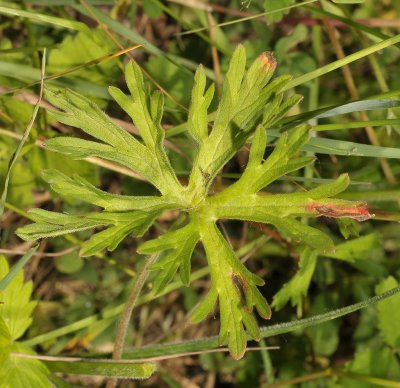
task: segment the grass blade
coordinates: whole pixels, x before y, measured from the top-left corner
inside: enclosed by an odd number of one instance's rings
[[[317,125],[311,128],[315,131],[341,130],[350,129],[355,129],[364,127],[368,126],[373,127],[391,125],[400,125],[400,119],[383,119],[381,120],[372,120],[360,121],[340,123],[325,124]]]
[[[297,86],[301,85],[305,83],[346,65],[353,62],[363,58],[371,54],[379,51],[396,44],[400,42],[400,34],[393,37],[389,38],[349,55],[344,58],[330,63],[317,69],[296,78],[288,82],[282,90],[288,90]]]
[[[29,249],[19,260],[10,270],[6,276],[2,279],[0,281],[0,291],[1,291],[5,290],[8,285],[14,278],[17,274],[24,266],[38,249],[38,245]]]
[[[29,135],[36,118],[40,105],[43,96],[44,82],[45,73],[46,55],[46,50],[44,50],[42,60],[41,77],[41,81],[40,92],[38,100],[34,108],[30,122],[26,128],[21,140],[15,152],[11,158],[7,172],[5,180],[4,187],[1,198],[0,203],[0,219],[2,218],[4,211],[6,201],[8,192],[8,187],[11,173],[21,151]]]
[[[208,27],[210,28],[223,27],[234,24],[259,18],[259,17],[287,11],[291,9],[301,7],[315,2],[318,0],[309,0],[303,2],[284,7],[270,11],[260,13],[246,17],[241,18],[226,22],[216,24]],[[192,30],[183,32],[179,34],[179,36],[192,34],[200,32],[209,29],[206,27],[203,27]]]
[[[19,17],[26,18],[34,22],[42,24],[50,24],[57,28],[65,28],[79,31],[90,34],[90,29],[83,23],[53,16],[37,13],[39,12],[32,12],[0,6],[0,14],[11,16],[15,16]]]

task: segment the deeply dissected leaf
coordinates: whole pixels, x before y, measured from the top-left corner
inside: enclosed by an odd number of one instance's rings
[[[311,141],[308,126],[300,126],[283,133],[268,129],[302,99],[297,94],[284,99],[283,91],[292,77],[282,76],[271,80],[277,63],[271,53],[263,53],[246,69],[246,55],[244,47],[239,46],[233,54],[223,85],[222,95],[211,126],[208,110],[214,95],[214,85],[209,85],[208,89],[204,70],[200,66],[196,73],[188,119],[188,132],[197,144],[197,150],[187,186],[179,182],[172,168],[164,146],[165,131],[161,126],[164,102],[160,92],[148,93],[139,65],[130,62],[126,69],[126,80],[130,95],[126,95],[118,88],[110,88],[111,95],[132,119],[142,139],[136,139],[116,124],[94,103],[72,91],[48,91],[48,98],[59,111],[52,111],[53,117],[62,123],[79,128],[94,139],[89,140],[69,137],[57,137],[46,141],[47,149],[69,155],[72,159],[83,159],[94,156],[118,163],[143,176],[160,191],[160,196],[129,196],[110,194],[99,189],[81,177],[66,175],[53,170],[44,171],[44,177],[57,193],[101,207],[102,211],[76,215],[37,210],[30,211],[35,223],[19,229],[18,235],[26,240],[33,240],[92,229],[103,228],[83,244],[80,255],[89,256],[105,249],[113,250],[128,235],[141,236],[163,212],[171,210],[184,212],[186,225],[174,231],[168,231],[157,238],[143,243],[138,250],[140,254],[159,254],[158,260],[150,269],[158,271],[152,289],[159,294],[174,277],[179,269],[182,283],[189,285],[191,257],[198,240],[203,244],[211,274],[211,287],[206,296],[193,312],[192,321],[198,322],[207,317],[218,303],[220,314],[220,343],[227,343],[233,356],[238,359],[244,354],[248,335],[258,341],[261,335],[253,310],[267,320],[271,313],[270,307],[258,288],[265,283],[262,279],[248,270],[239,260],[217,226],[218,219],[243,220],[270,224],[301,253],[300,270],[275,299],[274,306],[281,307],[289,300],[296,304],[307,291],[318,253],[333,257],[334,243],[327,234],[298,220],[299,217],[316,217],[351,218],[361,222],[372,217],[364,203],[333,198],[348,187],[349,179],[345,173],[332,182],[308,191],[285,194],[270,194],[261,191],[276,179],[311,164],[314,158],[300,155],[300,151]],[[253,139],[246,169],[238,181],[220,192],[210,195],[210,188],[214,178],[242,146]],[[341,246],[335,258],[346,260],[358,259],[362,244],[373,246],[373,237],[360,241],[351,241]],[[266,158],[267,130],[271,137],[280,137],[274,146],[273,152]]]
[[[292,306],[298,305],[301,301],[302,297],[306,295],[315,269],[317,257],[317,252],[312,250],[309,248],[304,248],[300,254],[299,270],[288,283],[284,284],[281,290],[274,296],[272,306],[277,310],[279,310],[285,306],[288,301],[291,301]]]
[[[180,186],[178,181],[167,156],[163,144],[165,133],[161,125],[163,114],[164,101],[163,96],[160,92],[156,91],[149,98],[146,93],[143,77],[139,66],[134,62],[130,62],[126,68],[126,81],[132,97],[125,96],[118,88],[109,88],[110,93],[118,103],[129,115],[137,127],[144,142],[147,148],[147,154],[153,156],[153,164],[158,167],[160,178],[159,186],[155,185],[165,194],[175,190],[179,190]]]
[[[270,316],[270,310],[265,300],[256,287],[264,283],[261,279],[250,272],[243,266],[217,228],[214,224],[198,220],[198,224],[200,228],[200,234],[208,259],[212,281],[212,287],[209,294],[199,307],[199,311],[194,313],[192,320],[196,321],[200,320],[212,310],[214,304],[218,297],[221,322],[220,337],[220,343],[228,343],[231,354],[236,358],[241,358],[245,352],[246,340],[245,327],[253,339],[260,340],[260,335],[258,327],[252,313],[253,307],[267,320]]]
[[[42,209],[34,209],[29,212],[35,222],[19,229],[17,233],[21,238],[28,241],[32,241],[43,238],[59,236],[65,234],[72,233],[110,224],[109,221],[101,220],[94,220],[84,216],[76,216],[41,210]]]
[[[196,72],[194,80],[195,82],[192,92],[192,99],[189,111],[188,124],[189,133],[199,144],[203,143],[208,137],[208,127],[207,112],[214,94],[214,87],[212,84],[205,93],[206,81],[206,76],[203,67],[200,65]]]
[[[286,174],[297,170],[311,163],[314,159],[308,157],[292,158],[309,139],[309,135],[307,127],[301,127],[295,131],[291,137],[286,133],[283,134],[276,145],[273,152],[266,161],[262,160],[265,150],[267,141],[264,126],[258,126],[254,136],[254,141],[250,151],[249,162],[246,169],[238,181],[229,187],[222,195],[230,194],[232,191],[250,194],[256,193],[279,177]]]
[[[163,210],[171,210],[179,207],[172,197],[130,196],[113,194],[100,190],[83,178],[77,175],[70,177],[63,174],[56,170],[47,170],[42,173],[44,179],[50,184],[53,190],[60,194],[82,200],[89,203],[103,208],[108,211],[119,211],[142,210],[150,211]]]
[[[150,181],[162,192],[170,192],[177,182],[175,177],[164,155],[166,151],[156,150],[148,153],[148,148],[111,120],[98,106],[88,99],[70,90],[62,91],[47,90],[46,97],[51,103],[63,111],[51,111],[52,116],[62,123],[80,128],[90,135],[105,143],[97,143],[80,139],[62,138],[51,139],[46,144],[48,149],[68,154],[75,158],[84,158],[90,156],[97,156],[120,163],[140,174]],[[131,87],[139,101],[130,105],[138,106],[143,115],[147,115],[144,120],[138,120],[139,129],[147,145],[162,141],[163,136],[160,128],[150,124],[151,120],[144,99],[144,90],[137,92],[140,88]],[[127,70],[127,79],[131,85],[135,85],[135,80],[131,78],[137,76],[137,71],[129,70],[135,67],[128,65]],[[154,152],[158,154],[156,158]]]
[[[257,125],[262,122],[262,115],[263,109],[269,100],[274,98],[283,86],[279,78],[267,85],[276,67],[276,61],[270,53],[263,53],[251,66],[245,75],[245,67],[246,59],[244,47],[239,46],[233,55],[224,83],[222,97],[217,111],[215,120],[209,136],[203,140],[198,152],[191,174],[188,188],[190,193],[193,197],[202,196],[217,173],[230,158],[242,147],[246,140],[254,131]],[[196,129],[195,132],[201,132],[201,129]],[[202,127],[208,123],[203,122]]]
[[[167,251],[164,257],[153,265],[152,269],[160,270],[159,274],[155,282],[154,287],[155,292],[157,293],[164,289],[166,285],[170,282],[178,269],[180,267],[180,274],[182,282],[186,285],[189,285],[190,271],[190,262],[193,251],[199,239],[199,234],[194,224],[192,223],[178,230],[166,233],[155,240],[148,241],[139,247],[138,252],[144,254],[150,254]]]

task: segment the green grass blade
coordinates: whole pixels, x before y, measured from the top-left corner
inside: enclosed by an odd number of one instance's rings
[[[315,2],[319,0],[308,0],[288,6],[257,14],[246,17],[241,18],[226,22],[216,24],[211,27],[223,27],[234,24],[255,19],[264,16],[287,11],[291,9],[301,7]],[[178,35],[187,35],[197,33],[208,29],[207,27],[199,28],[184,32]]]
[[[363,58],[371,54],[379,51],[396,44],[400,42],[400,34],[372,45],[366,48],[354,53],[349,55],[344,58],[330,63],[317,69],[296,78],[288,82],[282,90],[288,90],[295,87],[303,84],[309,81],[319,77],[348,64]]]
[[[311,138],[308,144],[303,147],[303,150],[310,151],[315,153],[335,155],[352,156],[377,157],[399,159],[400,157],[400,149],[398,148],[383,147],[339,140],[324,138]]]
[[[0,5],[0,14],[15,17],[19,17],[26,18],[35,23],[46,24],[50,24],[56,28],[65,28],[79,31],[90,34],[90,29],[83,23],[76,21],[66,19],[43,14],[36,12],[31,12],[18,9],[4,7]]]
[[[383,119],[381,120],[372,120],[360,121],[341,123],[323,124],[312,127],[312,129],[315,131],[342,130],[351,129],[355,129],[365,127],[367,126],[372,127],[391,125],[400,125],[400,119]]]
[[[46,84],[53,85],[62,88],[70,88],[83,93],[88,96],[111,100],[112,99],[108,93],[106,88],[87,81],[76,78],[69,78],[62,79],[55,79],[46,81]],[[40,70],[27,65],[9,62],[0,61],[0,75],[16,79],[24,83],[24,87],[35,84],[40,75]],[[12,93],[19,89],[13,89],[0,93],[0,96]],[[28,81],[29,85],[25,85]]]
[[[326,118],[343,114],[347,114],[362,111],[384,109],[396,107],[400,106],[400,100],[382,99],[375,98],[373,99],[368,99],[356,101],[348,103],[330,106],[284,118],[281,122],[283,125],[281,129],[282,130],[290,128],[306,122],[312,119]],[[167,138],[175,136],[185,132],[187,129],[187,122],[186,122],[169,129],[166,134]],[[207,118],[208,122],[212,121],[215,117],[215,112],[211,112]],[[397,96],[400,92],[398,92],[394,95]]]
[[[18,261],[10,270],[6,276],[2,279],[0,281],[0,291],[1,291],[5,290],[8,285],[14,278],[17,274],[24,266],[38,249],[38,245],[29,249]]]
[[[0,202],[0,220],[3,215],[8,192],[8,187],[11,175],[13,168],[24,145],[29,135],[34,123],[39,109],[43,94],[44,84],[44,79],[46,59],[46,50],[44,50],[42,60],[41,77],[40,75],[41,83],[40,92],[38,100],[35,106],[32,114],[31,119],[26,128],[20,142],[19,143],[16,150],[11,158],[6,175],[2,194]]]
[[[352,113],[361,111],[365,111],[383,109],[391,108],[400,106],[400,100],[392,100],[370,99],[361,100],[348,103],[337,106],[330,109],[313,117],[313,118],[317,119],[330,117],[339,115]]]
[[[311,6],[306,5],[304,8],[315,14],[322,17],[324,16],[341,22],[344,24],[376,37],[382,39],[387,39],[391,37],[383,33],[378,29],[357,22],[348,18],[329,12],[319,7]]]
[[[104,24],[112,31],[134,43],[143,44],[143,49],[149,53],[158,56],[163,57],[167,59],[177,66],[185,70],[189,71],[189,69],[193,71],[197,68],[198,64],[187,59],[174,55],[168,54],[161,50],[132,29],[129,28],[118,22],[96,8],[88,7],[93,14],[100,22]],[[75,5],[73,8],[84,15],[90,17],[92,17],[86,8],[80,5]],[[213,71],[205,68],[206,76],[213,81],[215,78]],[[188,73],[192,76],[191,71]]]

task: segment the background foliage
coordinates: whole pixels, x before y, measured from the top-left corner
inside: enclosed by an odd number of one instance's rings
[[[267,284],[259,289],[274,308],[268,326],[324,313],[382,293],[398,286],[400,253],[399,232],[400,120],[396,100],[400,100],[399,43],[399,4],[394,1],[235,1],[207,2],[103,0],[59,0],[51,2],[36,0],[19,2],[0,2],[0,181],[5,181],[9,162],[31,117],[39,92],[41,53],[47,47],[46,85],[71,89],[91,99],[128,131],[135,134],[136,128],[107,92],[109,84],[126,90],[122,74],[126,63],[134,58],[144,71],[146,89],[165,91],[166,150],[181,181],[186,183],[196,149],[185,130],[195,69],[200,62],[208,79],[216,82],[216,94],[220,94],[223,76],[237,43],[245,45],[249,64],[263,51],[273,51],[278,63],[276,75],[292,74],[293,79],[286,87],[286,95],[302,94],[304,100],[290,111],[282,126],[305,122],[313,126],[315,133],[303,150],[317,161],[298,172],[288,174],[266,189],[272,193],[309,190],[349,172],[351,186],[339,198],[367,202],[374,219],[360,223],[324,217],[304,222],[325,232],[335,242],[336,251],[320,253],[299,250],[274,229],[259,224],[231,221],[218,224],[237,254]],[[158,296],[151,292],[158,272],[152,272],[136,308],[128,336],[127,358],[158,357],[156,373],[141,386],[323,386],[334,387],[399,386],[400,299],[398,295],[358,312],[286,334],[271,329],[268,339],[248,346],[261,347],[235,362],[228,354],[206,352],[217,345],[213,339],[197,344],[160,345],[217,335],[219,323],[211,316],[198,325],[188,324],[188,314],[211,287],[204,264],[204,252],[200,246],[194,251],[190,289],[176,277]],[[116,322],[136,275],[144,265],[147,256],[138,254],[136,247],[182,221],[172,212],[164,214],[142,238],[129,237],[112,252],[98,252],[94,257],[82,258],[78,253],[91,231],[44,240],[25,264],[25,284],[21,270],[0,293],[1,341],[11,351],[0,353],[0,381],[12,380],[14,371],[31,371],[25,377],[30,384],[48,386],[50,380],[61,386],[59,377],[76,386],[102,386],[105,376],[150,377],[154,364],[127,367],[79,363],[68,369],[60,360],[41,362],[34,358],[16,358],[9,352],[55,356],[108,357],[113,348]],[[11,176],[5,212],[1,221],[1,248],[0,280],[31,246],[17,238],[14,230],[30,222],[27,210],[34,207],[76,215],[92,209],[74,196],[59,196],[42,177],[42,170],[55,169],[71,176],[75,173],[106,192],[129,195],[155,195],[155,188],[125,169],[96,160],[78,161],[42,148],[43,141],[56,136],[84,136],[79,130],[55,120],[42,108],[20,154]],[[217,177],[212,188],[216,193],[234,182],[246,166],[249,148],[245,146]],[[140,42],[144,47],[111,58],[107,56]],[[15,292],[20,300],[17,312],[8,310]],[[192,351],[201,353],[164,360],[168,355]],[[344,105],[354,100],[364,101],[357,105]],[[264,346],[278,346],[279,350],[267,350]],[[271,141],[280,135],[271,130]],[[210,111],[218,107],[214,98]],[[325,66],[334,62],[336,70]]]

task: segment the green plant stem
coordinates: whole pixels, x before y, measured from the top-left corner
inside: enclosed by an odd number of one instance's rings
[[[112,357],[115,361],[121,359],[122,354],[128,328],[131,319],[132,313],[139,295],[149,274],[149,270],[151,266],[156,260],[158,258],[158,254],[149,257],[139,274],[125,304],[123,312],[119,321],[117,330],[116,339],[114,345],[114,349]],[[108,388],[112,388],[116,387],[117,379],[113,378],[108,380],[106,387]]]
[[[300,330],[335,319],[367,307],[392,296],[400,292],[400,287],[396,287],[384,293],[362,301],[351,305],[307,318],[282,323],[260,328],[261,338],[266,338],[292,332],[296,330]],[[220,347],[218,336],[209,337],[195,340],[184,341],[177,343],[170,343],[152,346],[146,346],[139,349],[131,349],[124,352],[124,358],[134,359],[138,357],[142,359],[164,355],[205,350]],[[98,357],[103,357],[106,355],[102,354]]]

